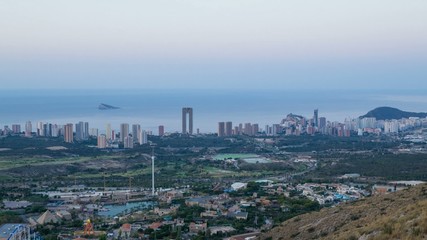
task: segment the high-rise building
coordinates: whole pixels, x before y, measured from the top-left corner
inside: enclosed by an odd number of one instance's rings
[[[90,139],[89,138],[89,123],[87,122],[80,122],[75,125],[76,129],[76,140],[81,141]]]
[[[52,127],[52,131],[51,136],[54,137],[58,137],[60,135],[59,130],[59,126],[57,124],[53,124]]]
[[[279,125],[281,124],[273,124],[272,127],[272,132],[271,130],[272,135],[276,135],[280,133],[281,133],[282,129],[283,128]]]
[[[51,132],[52,125],[47,123],[43,124],[43,136],[47,137],[51,137],[51,134],[52,130]]]
[[[320,117],[319,120],[319,128],[322,129],[326,127],[326,118],[324,117]]]
[[[4,135],[8,135],[11,134],[12,131],[7,124],[6,126],[5,124],[3,132]]]
[[[391,133],[398,133],[399,131],[399,124],[397,120],[389,120],[384,122],[384,133],[388,134]]]
[[[80,123],[75,124],[75,137],[77,141],[81,141],[84,140],[84,127],[85,127],[83,122],[78,122]]]
[[[182,133],[184,134],[188,134],[192,135],[193,133],[193,109],[189,107],[184,107],[186,108],[182,108]],[[187,114],[188,116],[188,132],[187,129]]]
[[[265,130],[264,131],[266,135],[270,135],[271,133],[270,134],[270,129],[269,125],[265,125]]]
[[[165,130],[163,125],[160,125],[158,128],[158,132],[159,136],[163,136],[165,132]]]
[[[315,109],[314,112],[313,122],[314,120],[314,126],[317,127],[319,126],[319,120],[318,113],[318,109]]]
[[[21,125],[19,124],[13,124],[12,127],[12,131],[14,134],[18,134],[21,133]]]
[[[133,124],[132,127],[132,136],[134,141],[137,142],[138,142],[139,132],[141,131],[141,127],[140,124]]]
[[[129,124],[125,123],[122,123],[120,126],[120,141],[123,142],[124,142],[125,139],[123,139],[129,135]]]
[[[101,149],[103,149],[107,147],[107,140],[106,135],[102,134],[98,136],[97,141],[97,147]]]
[[[252,135],[257,135],[259,131],[259,125],[257,124],[253,124],[252,127]]]
[[[368,117],[370,118],[363,118],[361,121],[361,126],[359,127],[364,128],[375,128],[376,122],[376,118]]]
[[[43,124],[42,122],[38,122],[37,125],[37,133],[36,131],[37,136],[43,136],[44,133],[43,128]]]
[[[244,131],[245,135],[249,135],[249,136],[253,135],[253,131],[252,133],[253,129],[251,123],[245,123],[244,127]]]
[[[117,131],[113,130],[111,132],[111,141],[115,141],[117,137],[116,132]]]
[[[225,123],[223,122],[218,122],[218,137],[222,137],[225,136]]]
[[[307,134],[312,135],[314,134],[314,127],[310,126],[308,126],[306,130]]]
[[[148,135],[146,131],[142,130],[140,133],[139,138],[139,143],[140,145],[147,144],[148,142]]]
[[[31,137],[32,135],[32,125],[31,121],[27,121],[25,127],[25,136],[27,137]]]
[[[225,123],[225,135],[227,136],[231,136],[232,134],[233,129],[232,122],[229,121]]]
[[[125,137],[124,140],[124,148],[128,149],[132,149],[134,146],[134,141],[132,136],[129,135]]]
[[[73,124],[69,123],[65,125],[64,126],[64,141],[68,143],[72,143],[74,139],[73,136]]]
[[[84,126],[83,137],[84,140],[88,140],[90,135],[89,132],[89,124],[88,122],[84,122]]]
[[[107,140],[112,140],[112,132],[111,125],[109,122],[106,127],[106,136]]]
[[[90,128],[89,135],[90,136],[94,137],[98,137],[99,133],[98,128]]]

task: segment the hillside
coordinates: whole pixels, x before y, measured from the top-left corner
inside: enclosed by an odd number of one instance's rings
[[[366,114],[364,115],[359,118],[374,117],[378,120],[384,120],[399,119],[413,117],[418,117],[423,118],[427,117],[427,113],[422,113],[408,112],[400,110],[396,108],[386,107],[380,107],[370,111]]]
[[[355,239],[364,240],[373,239],[377,240],[396,239],[427,239],[427,185],[420,185],[415,187],[386,195],[370,197],[356,202],[343,204],[333,208],[325,208],[320,211],[307,214],[296,217],[285,222],[260,237],[260,239],[350,239]]]

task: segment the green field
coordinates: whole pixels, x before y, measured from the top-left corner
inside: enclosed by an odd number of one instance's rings
[[[213,159],[218,161],[230,159],[239,159],[244,161],[247,163],[255,164],[256,163],[270,163],[271,161],[270,159],[266,158],[263,157],[256,154],[219,154],[215,156],[214,155]]]
[[[233,159],[237,159],[254,158],[259,158],[260,156],[256,154],[218,154],[213,157],[214,160],[220,160]]]

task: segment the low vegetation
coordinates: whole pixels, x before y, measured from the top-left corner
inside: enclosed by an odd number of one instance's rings
[[[376,240],[399,239],[425,239],[427,236],[427,185],[419,185],[419,186],[393,193],[374,197],[351,203],[343,204],[333,208],[325,208],[318,212],[314,212],[296,217],[285,222],[278,227],[263,235],[260,239],[371,239]]]

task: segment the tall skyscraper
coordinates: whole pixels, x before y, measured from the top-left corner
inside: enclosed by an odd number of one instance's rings
[[[225,123],[223,122],[219,122],[218,125],[218,137],[222,137],[225,136]]]
[[[84,127],[85,127],[83,122],[78,122],[80,123],[75,124],[75,133],[76,133],[75,137],[77,141],[81,141],[84,140]]]
[[[233,131],[233,129],[232,122],[228,121],[230,122],[226,122],[225,125],[225,135],[227,136],[231,136]]]
[[[84,122],[83,137],[84,140],[88,140],[90,135],[89,132],[89,124],[88,122]]]
[[[68,143],[72,143],[74,139],[73,136],[73,124],[69,123],[65,125],[64,126],[64,141]]]
[[[318,113],[318,109],[315,109],[314,112],[313,122],[314,120],[314,126],[317,127],[319,126],[319,120]]]
[[[31,137],[32,135],[32,125],[31,121],[27,121],[25,127],[25,136],[27,137]]]
[[[162,126],[161,124],[158,128],[158,132],[159,136],[163,136],[165,132],[163,124]]]
[[[106,127],[106,136],[107,140],[112,140],[112,132],[111,125],[109,122]]]
[[[129,134],[129,124],[125,123],[122,123],[120,126],[120,138],[121,142],[124,142],[124,138],[128,136]]]
[[[43,124],[43,136],[47,137],[51,137],[51,127],[52,125],[47,123],[45,124]]]
[[[139,134],[140,130],[141,132],[141,128],[140,124],[133,124],[132,127],[132,136],[134,141],[137,142],[138,142]]]
[[[193,109],[188,107],[184,107],[186,108],[182,108],[182,133],[184,134],[188,134],[192,135],[193,133]],[[187,129],[187,113],[188,115],[188,132]]]

